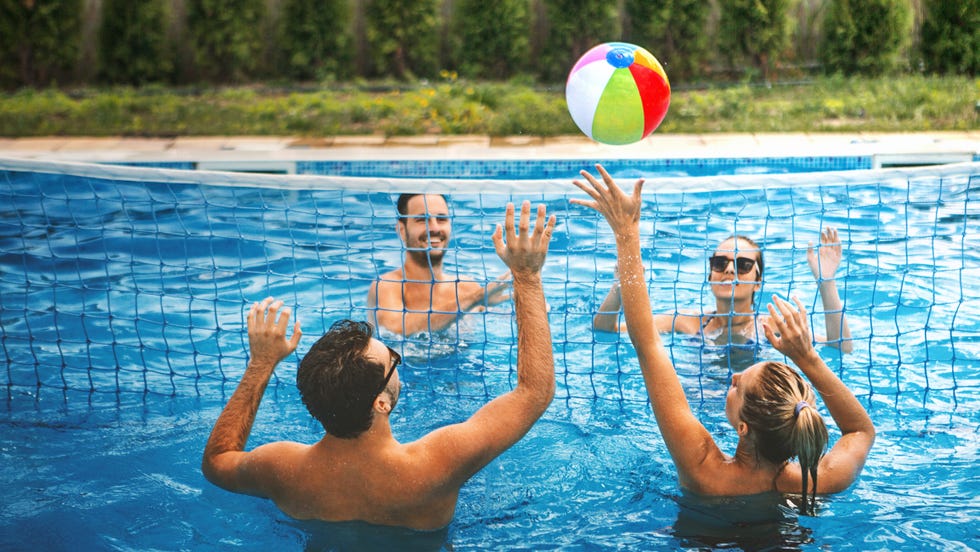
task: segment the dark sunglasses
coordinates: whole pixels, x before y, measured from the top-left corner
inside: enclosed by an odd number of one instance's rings
[[[723,255],[713,255],[709,260],[711,270],[717,272],[722,272],[726,270],[729,263],[734,260],[736,269],[738,274],[743,275],[749,273],[758,262],[754,259],[743,257],[739,257],[732,259]]]
[[[379,394],[385,389],[395,370],[401,363],[401,355],[396,351],[390,347],[387,346],[391,360],[391,365],[386,375],[385,376],[378,392]]]

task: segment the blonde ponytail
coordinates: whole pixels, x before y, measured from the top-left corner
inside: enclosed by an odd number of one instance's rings
[[[790,436],[795,454],[799,461],[802,474],[802,497],[801,514],[812,514],[815,508],[818,468],[819,462],[826,448],[828,440],[828,433],[823,419],[814,407],[806,400],[800,400],[794,408],[794,415],[795,421]],[[808,482],[812,478],[812,488],[808,504],[808,491],[811,487]],[[811,396],[813,391],[808,389]]]
[[[802,473],[802,499],[801,514],[812,513],[815,506],[818,466],[828,443],[828,432],[822,417],[814,407],[815,395],[812,389],[797,371],[782,362],[768,362],[761,366],[762,372],[752,390],[746,390],[740,416],[754,433],[757,453],[771,463],[779,465],[794,457],[799,460]]]

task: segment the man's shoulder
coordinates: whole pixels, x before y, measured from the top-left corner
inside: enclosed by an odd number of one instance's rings
[[[375,281],[376,284],[392,284],[404,282],[404,272],[402,268],[398,268],[380,275],[379,275]]]

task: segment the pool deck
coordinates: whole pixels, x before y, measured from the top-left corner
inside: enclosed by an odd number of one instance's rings
[[[949,159],[945,162],[977,158],[980,154],[980,130],[974,131],[908,133],[904,134],[870,133],[707,134],[689,135],[657,133],[635,144],[620,146],[598,144],[583,136],[540,137],[518,136],[493,138],[480,135],[387,137],[378,135],[317,138],[234,136],[224,137],[130,138],[76,138],[56,137],[0,139],[0,156],[66,161],[122,161],[137,162],[186,161],[218,161],[233,162],[383,159],[585,159],[843,156],[879,155],[907,158]]]

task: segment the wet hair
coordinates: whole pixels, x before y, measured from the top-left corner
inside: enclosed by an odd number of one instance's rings
[[[745,391],[740,417],[748,426],[755,439],[757,454],[774,464],[779,465],[794,457],[798,458],[802,472],[802,501],[801,512],[805,514],[814,510],[817,485],[817,468],[828,444],[828,432],[823,419],[815,407],[815,395],[813,389],[796,370],[781,362],[770,361],[763,364],[755,385]],[[813,483],[808,507],[808,492],[810,478]]]
[[[372,426],[374,413],[373,408],[374,399],[383,391],[385,368],[382,363],[367,359],[365,354],[373,334],[373,328],[369,323],[341,320],[334,323],[330,328],[313,346],[302,360],[297,372],[297,385],[303,402],[312,416],[320,422],[328,434],[345,439],[356,438]]]
[[[449,202],[445,195],[439,194],[408,193],[407,193],[399,195],[396,206],[400,219],[408,214],[408,203],[413,197],[421,195],[438,195],[443,198],[447,205]]]
[[[737,243],[739,240],[747,242],[751,246],[755,248],[757,254],[756,261],[758,269],[758,281],[761,282],[764,271],[764,258],[762,248],[752,239],[748,237],[736,234],[732,234],[724,240],[722,242],[730,240],[735,240],[736,244],[734,249],[739,249]],[[752,298],[752,302],[755,303],[755,291],[753,291]]]

